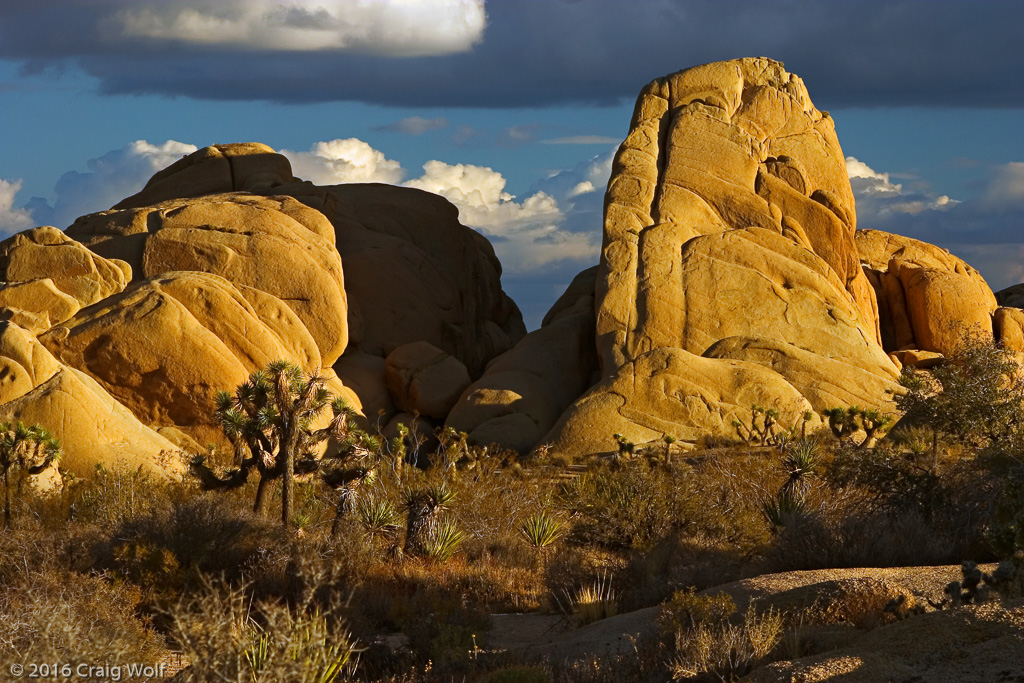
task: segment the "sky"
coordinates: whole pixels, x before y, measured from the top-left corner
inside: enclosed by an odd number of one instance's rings
[[[138,190],[153,173],[200,146],[258,140],[289,156],[296,176],[321,184],[386,181],[439,193],[459,207],[461,221],[489,236],[504,267],[503,283],[533,330],[575,273],[596,263],[601,240],[601,209],[613,152],[627,133],[635,96],[652,79],[701,63],[746,56],[769,56],[803,78],[816,106],[833,115],[857,200],[858,224],[903,234],[944,246],[979,269],[995,290],[1024,281],[1024,55],[1019,46],[1024,4],[1018,0],[133,0],[0,0],[0,237],[45,223],[65,229],[77,216],[105,209]]]

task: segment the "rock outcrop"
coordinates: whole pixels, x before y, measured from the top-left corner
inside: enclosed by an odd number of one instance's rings
[[[458,210],[441,197],[417,190],[377,185],[319,187],[293,178],[288,160],[264,145],[248,143],[206,147],[154,175],[143,190],[106,211],[81,217],[65,233],[46,227],[20,233],[0,244],[0,315],[38,336],[54,366],[5,357],[0,365],[0,405],[22,411],[26,396],[60,380],[56,395],[97,391],[122,414],[158,430],[185,451],[224,441],[212,415],[215,392],[234,388],[253,371],[281,358],[324,376],[330,389],[358,409],[364,395],[377,423],[386,424],[398,407],[442,422],[460,393],[494,356],[512,347],[525,332],[520,313],[500,288],[500,266],[487,240],[458,222]],[[401,362],[408,349],[425,347],[442,362],[417,357],[420,363]],[[166,451],[174,448],[167,439],[146,428]],[[61,418],[35,411],[44,427]],[[146,459],[153,453],[144,438],[136,450]],[[385,357],[392,357],[392,379],[389,393]],[[349,376],[358,393],[345,386],[337,371]]]
[[[996,300],[1000,306],[1020,308],[1024,308],[1024,283],[1008,287],[995,293]]]
[[[853,196],[831,118],[814,107],[801,80],[770,59],[758,58],[703,65],[654,81],[640,93],[629,134],[616,155],[606,195],[603,248],[595,283],[595,333],[601,380],[567,410],[544,438],[555,451],[575,455],[614,448],[614,431],[637,443],[672,435],[692,445],[702,435],[736,436],[732,421],[749,422],[753,403],[779,411],[782,426],[800,425],[804,413],[850,402],[891,411],[891,392],[899,391],[897,367],[882,348],[876,294],[860,264]]]
[[[187,199],[170,199],[154,205],[117,209],[83,217],[69,227],[67,233],[99,254],[129,262],[137,282],[179,270],[217,274],[236,284],[263,291],[286,303],[302,321],[315,340],[324,363],[329,365],[341,355],[347,344],[347,312],[342,264],[334,245],[334,231],[324,216],[288,196],[260,197],[235,192]]]
[[[176,427],[203,445],[223,439],[212,415],[216,392],[238,386],[254,371],[277,359],[287,359],[311,373],[322,366],[316,343],[298,317],[283,302],[260,290],[236,285],[217,275],[196,272],[174,272],[135,284],[122,293],[108,298],[40,336],[40,341],[63,363],[87,373],[146,424]]]
[[[781,427],[805,425],[805,415],[852,404],[892,412],[900,367],[941,363],[967,336],[997,340],[1024,353],[1024,323],[1019,286],[994,296],[978,272],[938,247],[874,230],[859,230],[844,158],[830,116],[815,109],[801,80],[770,59],[756,58],[703,65],[652,81],[639,96],[628,136],[616,155],[606,194],[601,263],[579,274],[536,331],[527,336],[518,310],[500,287],[501,267],[485,237],[459,223],[457,208],[443,198],[423,191],[377,184],[316,185],[294,178],[287,159],[260,143],[211,146],[188,156],[153,176],[143,190],[106,211],[79,218],[66,233],[42,227],[0,242],[0,316],[37,336],[52,357],[23,344],[0,360],[0,408],[21,404],[44,386],[61,385],[55,395],[102,395],[187,450],[222,439],[212,419],[213,396],[274,359],[288,359],[309,372],[324,369],[331,389],[366,409],[369,420],[390,435],[416,415],[424,433],[445,422],[479,442],[527,451],[541,444],[571,457],[615,449],[614,433],[639,444],[672,435],[689,447],[704,437],[737,436],[736,421],[749,428],[753,405],[776,410]]]
[[[442,419],[447,416],[463,391],[470,384],[470,377],[465,365],[457,359],[427,342],[421,341],[400,346],[390,353],[385,360],[385,383],[397,408],[407,413],[419,414],[436,419]]]
[[[345,268],[345,285],[348,296],[351,351],[385,356],[398,346],[424,340],[460,360],[476,378],[493,357],[511,348],[526,332],[519,310],[500,288],[501,267],[489,242],[481,234],[459,223],[457,208],[438,195],[414,189],[377,184],[352,184],[318,187],[306,182],[275,188],[324,213],[334,226],[336,246]]]
[[[19,233],[0,243],[0,304],[4,317],[35,333],[43,332],[53,325],[68,319],[82,308],[123,290],[131,277],[131,267],[122,260],[102,258],[54,227],[44,226]]]
[[[524,453],[537,445],[566,409],[596,381],[597,361],[594,339],[594,290],[597,268],[593,267],[579,273],[544,318],[541,328],[527,335],[511,350],[493,359],[480,379],[468,387],[448,416],[447,425],[466,433],[475,442],[485,444],[497,443]]]
[[[176,446],[143,424],[87,374],[60,364],[31,334],[11,323],[0,323],[0,421],[43,425],[62,443],[63,456],[59,464],[61,469],[82,477],[92,474],[97,463],[110,469],[141,470],[158,477],[181,478],[184,468]]]
[[[968,337],[991,341],[993,337],[993,315],[998,305],[995,296],[979,272],[946,250],[921,241],[876,230],[857,230],[856,241],[865,272],[877,295],[883,348],[890,352],[914,349],[949,355]]]

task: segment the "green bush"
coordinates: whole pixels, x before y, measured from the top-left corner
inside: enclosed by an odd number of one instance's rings
[[[1024,373],[1011,352],[995,344],[967,339],[946,362],[925,373],[906,367],[900,379],[907,392],[896,397],[896,406],[906,414],[903,420],[906,426],[925,425],[933,431],[933,452],[937,453],[938,442],[944,437],[956,443],[978,448],[993,445],[1019,453],[1024,452]]]

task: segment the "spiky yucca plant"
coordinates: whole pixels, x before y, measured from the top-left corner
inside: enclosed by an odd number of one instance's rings
[[[540,549],[548,547],[562,536],[564,529],[564,524],[558,519],[545,512],[541,512],[524,520],[520,527],[520,531],[529,544],[535,548]]]
[[[391,502],[384,498],[376,500],[365,500],[357,508],[357,517],[367,536],[374,538],[388,538],[394,536],[400,528],[399,517],[397,512]]]
[[[445,562],[456,553],[466,537],[465,533],[460,530],[454,520],[450,518],[446,518],[437,523],[422,545],[423,549],[423,555],[437,562]]]

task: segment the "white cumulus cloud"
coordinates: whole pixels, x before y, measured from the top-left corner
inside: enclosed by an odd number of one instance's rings
[[[22,186],[21,180],[11,182],[0,178],[0,240],[10,235],[37,226],[30,209],[14,207],[15,198]]]
[[[308,152],[295,152],[283,149],[279,152],[288,158],[296,176],[319,185],[376,182],[394,184],[400,183],[405,174],[399,162],[387,159],[385,155],[365,142],[356,138],[316,142]]]
[[[412,57],[466,52],[482,39],[486,23],[484,0],[191,0],[173,2],[146,0],[109,15],[103,23],[105,28],[122,37],[178,41],[187,43],[260,50],[297,51],[335,50],[364,54]]]
[[[586,162],[573,169],[556,173],[532,187],[522,199],[506,191],[507,181],[501,173],[489,167],[467,164],[451,164],[435,159],[424,164],[422,176],[402,182],[407,173],[399,163],[362,140],[351,138],[315,143],[308,152],[279,151],[289,158],[295,175],[321,185],[368,182],[399,184],[441,195],[458,207],[461,222],[480,231],[491,239],[506,272],[520,274],[537,270],[555,262],[596,263],[601,234],[600,205],[610,169],[611,158]],[[583,213],[588,217],[578,223],[589,229],[577,229],[576,218]]]
[[[937,196],[928,192],[916,191],[905,191],[902,184],[892,182],[889,173],[878,172],[855,157],[849,156],[846,160],[846,168],[857,203],[858,224],[864,227],[872,227],[870,221],[889,214],[917,214],[930,210],[946,210],[959,202],[945,195]]]
[[[28,204],[38,224],[49,224],[63,229],[72,223],[79,216],[107,209],[121,200],[141,190],[153,174],[181,158],[197,150],[195,145],[169,140],[157,145],[144,140],[138,140],[120,149],[111,151],[87,162],[88,172],[70,171],[60,177],[55,186],[56,199],[52,207],[41,199],[35,198]]]
[[[542,191],[533,192],[520,201],[505,190],[506,179],[492,168],[463,164],[449,164],[439,161],[431,161],[424,165],[424,174],[419,178],[408,181],[404,185],[432,192],[445,197],[459,208],[461,222],[478,229],[494,241],[495,250],[506,272],[519,273],[539,269],[553,262],[589,260],[595,256],[597,245],[592,235],[573,233],[560,228],[566,217],[556,198]]]

